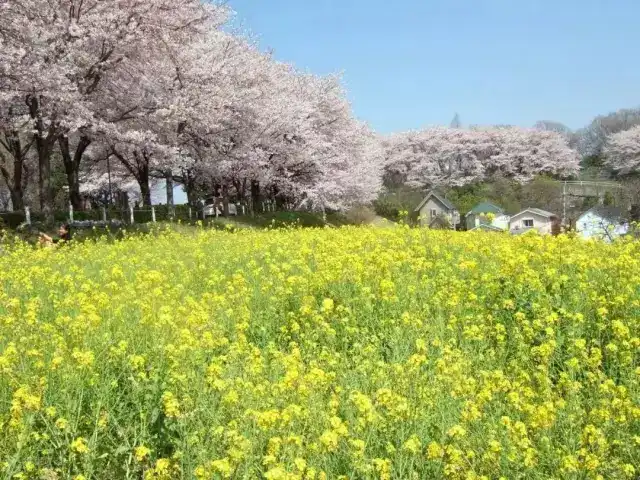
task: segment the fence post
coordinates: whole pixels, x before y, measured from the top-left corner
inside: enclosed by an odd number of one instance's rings
[[[189,217],[189,221],[193,220],[192,219],[192,210],[191,205],[188,210]]]
[[[25,221],[27,225],[31,225],[31,220],[30,209],[27,205],[27,207],[25,207]]]
[[[73,204],[71,203],[69,203],[69,220],[72,224],[74,221],[74,215]]]
[[[155,223],[156,223],[156,215],[155,208],[153,205],[151,208],[152,218],[152,222]]]
[[[134,209],[133,205],[131,205],[129,206],[130,214],[130,223],[133,224],[134,224],[135,219],[134,218]]]
[[[103,222],[107,223],[107,216],[106,207],[103,206],[102,209],[102,214]]]

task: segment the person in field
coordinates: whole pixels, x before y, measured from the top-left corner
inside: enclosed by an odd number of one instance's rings
[[[65,223],[60,226],[57,237],[51,237],[44,233],[40,233],[40,243],[44,245],[64,244],[71,241],[71,230],[70,225]]]

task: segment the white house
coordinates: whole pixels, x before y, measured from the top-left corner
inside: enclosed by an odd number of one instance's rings
[[[510,217],[506,214],[502,208],[488,202],[481,202],[472,208],[465,216],[465,221],[467,230],[483,229],[484,230],[508,230]]]
[[[517,234],[524,233],[531,230],[535,230],[543,234],[550,234],[552,231],[552,225],[559,220],[555,214],[538,208],[528,208],[511,217],[509,224],[509,229],[512,234]]]
[[[629,225],[624,217],[624,213],[621,208],[610,206],[599,205],[583,213],[576,222],[576,231],[584,238],[595,238],[607,241],[611,241],[627,233]]]
[[[417,212],[420,225],[434,228],[441,227],[443,223],[448,222],[451,226],[455,226],[460,223],[460,214],[454,205],[450,202],[439,192],[433,190],[428,192],[424,198],[414,211]]]

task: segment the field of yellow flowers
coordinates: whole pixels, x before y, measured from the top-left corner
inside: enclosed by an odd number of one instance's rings
[[[129,238],[113,243],[97,241],[54,249],[39,249],[19,244],[0,248],[0,479],[130,479],[217,478],[286,480],[303,479],[633,479],[640,474],[640,243],[626,242],[610,245],[568,238],[444,232],[399,227],[386,229],[348,227],[339,229],[291,229],[234,233],[208,230]]]

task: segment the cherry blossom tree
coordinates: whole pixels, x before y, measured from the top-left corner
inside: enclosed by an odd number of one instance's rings
[[[196,68],[188,68],[189,61],[181,69],[181,88],[179,94],[183,100],[179,137],[182,164],[177,170],[183,174],[173,178],[187,186],[188,193],[199,180],[208,179],[213,189],[219,191],[224,200],[233,189],[238,197],[245,199],[250,190],[254,205],[263,193],[278,198],[294,199],[317,197],[322,178],[338,177],[345,166],[339,159],[367,139],[372,140],[373,136],[364,135],[360,124],[354,120],[339,78],[335,76],[321,77],[298,72],[290,65],[275,62],[246,43],[217,39],[225,48],[215,48],[215,40],[192,56],[198,60],[207,54],[208,62],[195,61]],[[351,165],[360,158],[352,154]],[[379,169],[374,175],[378,182],[380,175]],[[203,72],[203,64],[209,67]]]
[[[13,109],[9,109],[5,115],[0,115],[0,177],[10,195],[13,210],[22,210],[24,206],[24,193],[28,183],[32,169],[30,153],[34,142],[33,136],[29,134],[24,125],[30,122],[24,115],[20,115]]]
[[[566,139],[554,132],[508,127],[457,129],[437,127],[419,131],[395,135],[387,139],[387,171],[404,179],[408,184],[413,186],[438,185],[459,186],[483,180],[497,173],[524,183],[530,180],[537,174],[545,173],[566,176],[576,173],[579,167],[578,153],[568,147]]]
[[[534,176],[542,174],[549,174],[565,178],[575,175],[579,169],[579,156],[577,152],[569,147],[566,137],[556,132],[531,129],[507,128],[509,129],[500,129],[496,132],[489,131],[489,135],[497,133],[499,145],[499,150],[497,154],[490,156],[486,164],[486,174],[491,175],[498,172],[505,176],[513,178],[521,184],[532,180]]]
[[[376,196],[380,188],[382,162],[383,158],[379,140],[366,126],[354,118],[339,76],[318,77],[298,72],[286,65],[275,65],[269,95],[264,95],[256,121],[259,135],[251,140],[259,168],[252,171],[252,180],[271,186],[277,196],[281,196],[320,208],[326,207],[338,209],[347,208],[358,199],[363,203]]]
[[[221,16],[221,9],[195,0],[62,0],[54,2],[43,2],[39,0],[3,0],[0,6],[3,17],[0,27],[0,103],[6,105],[27,104],[39,163],[40,205],[47,217],[51,218],[52,195],[50,180],[50,158],[55,145],[59,143],[68,179],[72,201],[78,201],[78,170],[84,151],[93,140],[93,135],[102,122],[116,122],[119,118],[98,117],[96,104],[101,102],[100,95],[109,92],[109,88],[101,88],[106,79],[115,79],[123,67],[131,60],[145,58],[166,42],[183,43]],[[70,146],[70,139],[75,140],[75,146]]]
[[[600,157],[603,153],[609,137],[617,133],[623,132],[630,129],[635,126],[640,125],[640,108],[630,108],[616,111],[609,114],[596,117],[588,126],[576,132],[579,153],[584,157]]]
[[[16,134],[11,122],[0,123],[5,140],[3,165],[20,160],[30,151],[37,155],[41,207],[49,219],[52,213],[51,156],[56,149],[62,158],[72,204],[80,209],[81,180],[86,179],[92,184],[103,177],[107,158],[118,162],[124,173],[136,181],[145,204],[150,202],[150,182],[158,177],[183,184],[192,202],[198,191],[219,191],[227,201],[232,191],[237,197],[259,199],[261,194],[322,207],[345,208],[356,201],[372,200],[380,187],[383,151],[378,137],[354,117],[339,76],[317,76],[297,71],[293,66],[276,62],[248,41],[221,28],[228,15],[227,9],[198,0],[60,0],[52,3],[35,0],[0,0],[3,21],[0,25],[0,118],[22,105],[22,127]],[[20,168],[13,168],[4,178],[13,186],[20,184]]]
[[[377,197],[382,187],[382,174],[384,162],[384,151],[378,137],[363,123],[356,122],[345,129],[343,141],[335,146],[332,151],[324,153],[325,157],[318,162],[318,174],[311,183],[303,185],[303,196],[324,209],[326,207],[337,210],[346,210],[357,205],[367,204]]]
[[[114,202],[122,206],[118,201],[122,194],[126,194],[126,198],[129,203],[139,201],[141,197],[140,191],[138,183],[122,165],[116,164],[107,174],[99,170],[90,170],[85,172],[81,172],[81,193],[84,197],[88,197],[101,206],[105,206],[112,205]]]
[[[542,120],[537,122],[534,126],[535,129],[543,131],[550,131],[558,133],[564,136],[569,139],[574,132],[567,126],[562,123],[556,121],[546,120]]]
[[[252,44],[219,31],[214,31],[187,50],[183,50],[175,56],[177,79],[176,98],[165,120],[165,125],[169,126],[166,137],[173,137],[178,149],[172,164],[166,165],[165,175],[185,186],[189,199],[202,180],[227,188],[230,182],[238,182],[252,176],[250,172],[256,169],[258,160],[252,151],[252,140],[258,135],[259,127],[256,122],[259,101],[271,93],[267,88],[267,74],[271,61],[267,56],[258,52]]]
[[[483,134],[472,130],[435,127],[424,130],[397,134],[388,139],[387,169],[408,184],[414,186],[422,186],[430,184],[464,185],[482,179],[485,173],[485,163],[490,156],[498,152],[497,135]]]
[[[640,166],[640,124],[630,129],[611,135],[608,139],[604,152],[607,164],[615,170],[621,173],[630,173],[638,170]]]
[[[566,139],[567,143],[572,149],[577,150],[579,146],[580,139],[580,135],[567,126],[560,122],[548,120],[537,121],[533,129],[544,131],[548,131],[555,132],[561,135]]]

